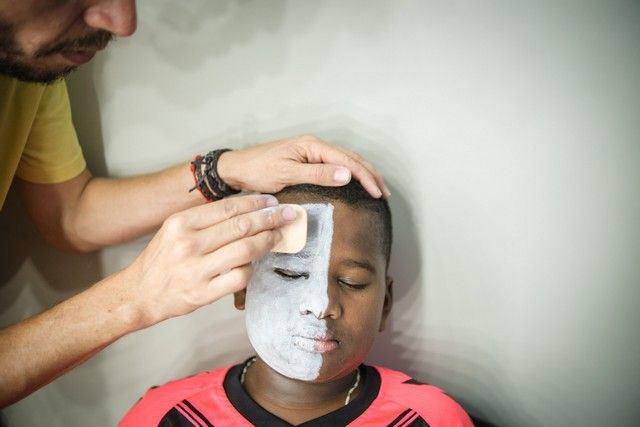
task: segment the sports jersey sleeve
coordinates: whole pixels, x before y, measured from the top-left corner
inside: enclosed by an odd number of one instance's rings
[[[199,419],[200,414],[187,399],[191,399],[203,391],[206,396],[216,395],[216,390],[222,390],[222,380],[230,367],[226,367],[170,382],[160,386],[150,388],[133,406],[125,415],[118,424],[119,427],[150,427],[183,425],[170,422],[175,415],[180,419]],[[205,423],[197,421],[195,425],[207,425]]]
[[[161,420],[166,413],[176,402],[180,400],[180,396],[175,393],[167,393],[163,390],[159,390],[155,387],[148,390],[144,395],[127,413],[121,420],[118,425],[120,427],[133,427],[158,426]]]
[[[357,423],[353,423],[353,427],[373,425],[385,425],[389,427],[473,427],[473,423],[464,409],[453,399],[437,387],[419,382],[400,372],[376,366],[381,377],[382,383],[379,394],[367,414],[360,418]]]
[[[63,79],[59,81],[46,87],[44,91],[36,114],[21,158],[16,171],[17,176],[29,182],[48,184],[63,182],[79,175],[87,166],[72,122],[70,106],[66,85]]]

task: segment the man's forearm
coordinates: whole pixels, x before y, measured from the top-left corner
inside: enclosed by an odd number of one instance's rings
[[[67,231],[68,239],[79,249],[90,250],[131,240],[157,229],[168,216],[179,211],[204,203],[204,199],[198,191],[188,192],[193,183],[193,178],[187,163],[152,174],[120,179],[92,178],[83,190],[76,207],[69,216],[63,219],[64,227]]]
[[[87,290],[39,314],[19,323],[0,330],[0,408],[15,402],[48,383],[85,360],[123,335],[147,326],[144,317],[125,292],[130,285],[127,281],[125,272],[120,272],[108,277]]]
[[[93,178],[88,171],[64,183],[48,184],[21,183],[23,200],[39,230],[51,243],[60,248],[87,251],[134,239],[159,227],[166,218],[172,214],[203,203],[205,199],[198,191],[188,192],[194,183],[189,164],[185,163],[154,174],[122,179]],[[266,193],[274,193],[289,185],[304,183],[332,186],[345,185],[354,175],[374,198],[389,194],[378,172],[358,155],[341,148],[329,145],[314,137],[302,136],[258,145],[241,150],[224,153],[219,159],[218,166],[219,178],[236,189]]]

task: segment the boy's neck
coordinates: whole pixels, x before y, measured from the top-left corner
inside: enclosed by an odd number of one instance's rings
[[[272,369],[258,357],[256,362],[247,369],[244,384],[244,388],[254,401],[270,413],[294,425],[322,416],[345,406],[345,400],[356,379],[356,371],[338,380],[325,383],[311,383],[285,377]],[[350,397],[352,401],[359,393],[363,384],[359,384],[351,393]]]

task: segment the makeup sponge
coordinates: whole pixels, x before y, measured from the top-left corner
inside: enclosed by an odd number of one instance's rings
[[[302,250],[306,244],[307,234],[307,212],[302,206],[294,204],[283,204],[282,206],[288,206],[295,210],[297,214],[296,219],[292,222],[281,227],[280,230],[282,234],[282,240],[276,244],[272,250],[272,252],[286,253],[296,253]]]

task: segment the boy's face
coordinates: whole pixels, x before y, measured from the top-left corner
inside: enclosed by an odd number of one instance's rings
[[[367,210],[354,209],[340,202],[304,204],[310,197],[303,195],[287,195],[280,198],[282,203],[300,203],[308,212],[308,234],[306,247],[298,254],[270,254],[254,265],[254,273],[246,292],[246,320],[248,336],[258,355],[274,370],[287,377],[308,381],[323,382],[339,378],[352,372],[366,357],[378,332],[382,329],[391,304],[391,282],[386,276],[386,264],[380,239],[371,223],[380,219]]]

